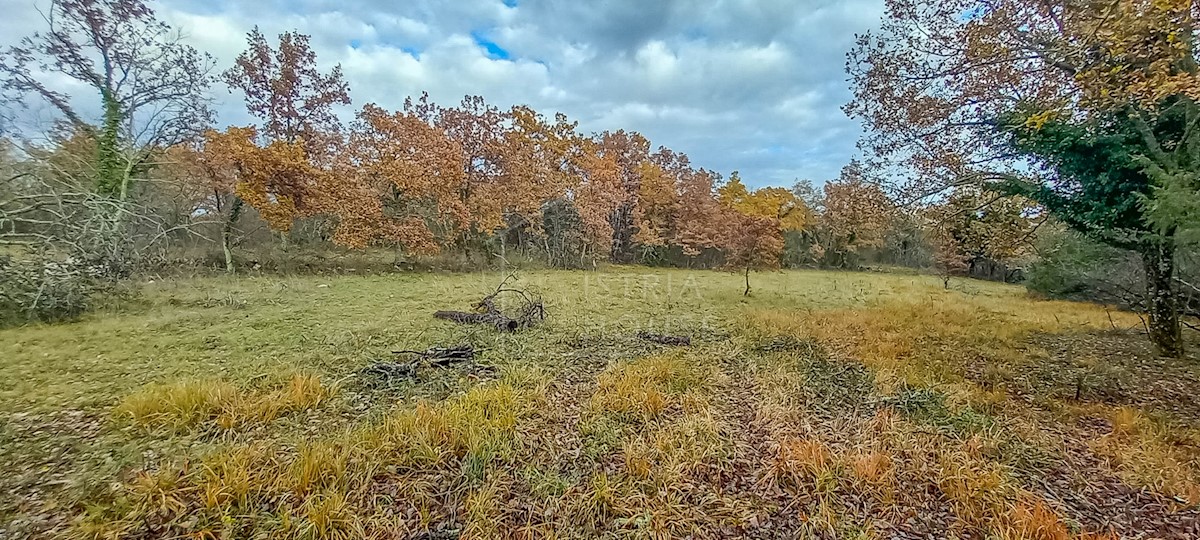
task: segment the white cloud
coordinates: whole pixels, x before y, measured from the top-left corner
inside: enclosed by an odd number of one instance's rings
[[[796,177],[831,179],[853,154],[858,125],[843,116],[838,107],[850,98],[843,71],[844,56],[855,36],[879,22],[882,0],[691,0],[564,2],[553,0],[519,0],[514,8],[499,0],[409,0],[310,0],[267,2],[165,0],[155,5],[164,19],[184,29],[194,45],[213,54],[223,70],[245,46],[245,34],[256,24],[269,36],[294,29],[311,35],[322,68],[342,64],[357,108],[367,102],[398,109],[406,97],[427,90],[439,103],[454,104],[465,94],[479,94],[501,107],[525,103],[548,114],[562,110],[588,131],[625,129],[643,132],[655,143],[688,153],[695,164],[724,172],[739,170],[750,184],[788,184]],[[6,44],[40,26],[36,6],[46,7],[48,0],[15,2],[0,27],[0,44]],[[247,123],[239,97],[220,87],[214,89],[222,122]],[[475,40],[478,35],[509,52],[508,60],[487,52]]]

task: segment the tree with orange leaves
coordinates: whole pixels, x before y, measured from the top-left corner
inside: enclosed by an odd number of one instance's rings
[[[726,253],[726,267],[744,271],[745,283],[744,297],[751,294],[750,275],[751,270],[779,269],[784,247],[784,240],[780,230],[780,219],[745,214],[731,209],[726,214],[726,223],[727,231],[723,243],[723,247]]]
[[[602,154],[594,141],[585,139],[579,141],[579,158],[580,182],[574,189],[576,205],[578,209],[584,230],[585,246],[590,246],[593,253],[599,257],[611,256],[614,240],[613,216],[626,204],[628,197],[623,184],[620,165],[615,156]]]
[[[431,101],[427,93],[416,100],[407,99],[403,110],[442,131],[462,148],[463,179],[458,188],[458,198],[468,211],[471,221],[467,230],[472,233],[486,235],[504,225],[506,201],[509,197],[513,182],[504,182],[503,170],[506,124],[510,118],[508,114],[489,104],[481,96],[465,96],[458,107],[442,107]]]
[[[735,171],[728,182],[717,190],[717,198],[728,211],[727,224],[727,234],[724,244],[727,267],[744,270],[746,285],[744,295],[748,296],[751,291],[749,277],[751,270],[779,269],[784,246],[783,232],[791,230],[802,230],[808,222],[808,210],[790,190],[769,187],[751,191],[742,183],[739,174]]]
[[[637,223],[639,214],[638,207],[639,198],[642,192],[643,174],[650,165],[650,142],[638,132],[619,130],[615,132],[606,131],[594,137],[598,152],[603,156],[615,159],[621,188],[624,193],[622,201],[612,214],[610,219],[613,231],[611,255],[615,262],[631,262],[635,256],[634,245],[637,241],[638,229]]]
[[[639,180],[632,218],[633,226],[636,231],[633,237],[633,242],[644,247],[663,247],[672,239],[678,212],[678,194],[674,178],[657,163],[647,161],[639,165],[637,174]]]
[[[338,163],[337,148],[341,145],[340,124],[333,107],[350,103],[348,86],[342,78],[340,66],[336,66],[328,73],[321,73],[316,66],[316,56],[309,43],[309,36],[294,32],[280,34],[278,48],[273,48],[256,26],[248,35],[248,48],[222,76],[227,84],[243,93],[248,112],[263,122],[258,128],[229,129],[230,140],[222,141],[232,153],[229,158],[240,164],[239,197],[258,211],[274,231],[280,231],[285,242],[294,221],[299,218],[329,213],[347,221],[339,224],[334,239],[348,245],[359,245],[365,225],[356,220],[356,213],[343,210],[371,201],[366,190],[344,174],[333,170]]]
[[[894,203],[879,186],[863,178],[861,164],[854,162],[844,168],[841,176],[838,180],[827,183],[824,188],[823,211],[820,217],[819,240],[817,246],[823,251],[822,258],[837,268],[855,267],[854,257],[864,249],[881,247],[884,242],[885,234],[893,215]]]
[[[585,172],[581,167],[582,139],[577,132],[577,123],[569,121],[565,115],[557,114],[552,122],[527,106],[515,106],[507,113],[512,125],[503,132],[499,149],[499,178],[490,197],[495,203],[495,209],[507,225],[532,228],[534,233],[538,233],[542,207],[547,201],[566,196],[581,180]]]
[[[350,163],[348,168],[359,181],[362,188],[372,194],[371,201],[356,200],[354,204],[341,204],[335,212],[341,220],[362,224],[342,239],[349,245],[362,246],[374,241],[387,241],[410,252],[423,253],[436,252],[442,243],[453,240],[472,225],[467,205],[459,197],[465,175],[462,147],[441,131],[413,115],[401,112],[390,113],[370,103],[358,114],[358,121],[349,137],[348,152]]]
[[[720,180],[720,175],[704,169],[693,168],[687,155],[662,147],[651,158],[654,163],[670,181],[674,188],[676,196],[670,208],[669,243],[680,248],[685,256],[696,256],[707,250],[719,250],[724,242],[724,209],[715,197],[717,184]]]
[[[1200,4],[1193,0],[1069,0],[1054,2],[1026,0],[886,0],[882,28],[860,37],[847,62],[855,97],[845,110],[863,121],[868,131],[862,146],[881,158],[910,167],[918,181],[908,187],[916,197],[932,196],[957,185],[972,184],[1030,198],[1078,231],[1110,245],[1139,252],[1146,274],[1146,302],[1151,339],[1162,355],[1182,356],[1183,344],[1174,274],[1178,232],[1200,226],[1200,195],[1200,129],[1200,54]]]
[[[229,149],[228,140],[239,138],[236,127],[224,133],[213,130],[206,131],[199,142],[193,145],[182,144],[173,146],[167,149],[161,172],[181,183],[186,189],[195,193],[198,205],[191,212],[217,217],[221,223],[220,243],[222,248],[226,272],[232,273],[236,270],[232,252],[234,228],[242,213],[244,202],[235,192],[238,179],[237,162]]]

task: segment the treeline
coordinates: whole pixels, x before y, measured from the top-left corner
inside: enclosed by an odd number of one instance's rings
[[[693,164],[687,156],[624,130],[585,134],[562,113],[549,117],[523,105],[503,110],[474,95],[453,106],[438,105],[426,95],[407,100],[398,112],[367,103],[346,123],[336,112],[352,100],[339,66],[323,73],[306,35],[285,32],[273,42],[256,29],[249,33],[247,47],[230,68],[214,76],[211,58],[183,43],[141,3],[95,1],[54,4],[61,25],[56,36],[33,35],[8,52],[6,88],[16,94],[41,97],[62,111],[62,121],[41,139],[16,139],[4,149],[13,195],[0,203],[4,242],[60,252],[122,268],[167,263],[216,251],[226,271],[272,258],[266,253],[326,248],[391,250],[398,261],[451,252],[484,259],[535,258],[555,267],[586,268],[605,262],[753,269],[808,265],[851,267],[874,261],[918,266],[962,258],[946,268],[960,269],[972,261],[1016,254],[980,241],[976,223],[962,223],[956,234],[931,234],[929,214],[904,214],[856,162],[824,186],[748,188],[735,171],[728,177]],[[63,74],[100,73],[82,80],[99,92],[104,116],[95,124],[71,108],[72,101],[42,85],[34,57],[60,67]],[[257,125],[212,128],[207,92],[217,78],[242,97]],[[119,63],[98,65],[71,50],[91,48]],[[121,85],[121,73],[131,73],[150,85]],[[987,215],[973,212],[955,217],[988,222]],[[934,257],[951,245],[955,255]]]

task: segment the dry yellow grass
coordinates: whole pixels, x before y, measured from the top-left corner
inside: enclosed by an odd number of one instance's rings
[[[151,385],[126,397],[114,410],[115,416],[145,427],[165,427],[181,429],[207,423],[222,429],[233,429],[245,426],[265,424],[291,412],[314,407],[329,397],[331,390],[322,384],[319,376],[312,374],[296,374],[288,379],[277,390],[262,392],[242,390],[227,381],[216,379]]]
[[[246,299],[235,324],[185,298],[161,308],[188,332],[158,343],[157,333],[173,329],[141,319],[126,336],[143,348],[194,351],[197,362],[176,357],[174,368],[125,381],[111,371],[98,401],[105,445],[155,451],[153,460],[133,459],[96,480],[70,535],[83,538],[160,537],[350,538],[417,535],[452,529],[465,538],[592,538],[765,537],[783,531],[803,537],[884,538],[928,510],[943,522],[930,533],[947,537],[1046,540],[1103,538],[1078,529],[1078,510],[1037,489],[1046,459],[1059,466],[1064,432],[1077,449],[1103,458],[1081,474],[1117,472],[1130,485],[1197,502],[1195,437],[1134,400],[1120,405],[1040,394],[1037,404],[1015,398],[1007,382],[1025,376],[1048,354],[1029,341],[1043,334],[1095,332],[1120,340],[1136,318],[1094,306],[1033,300],[1012,287],[964,281],[955,292],[922,277],[804,272],[767,274],[748,300],[720,274],[620,269],[607,274],[543,273],[550,318],[545,325],[512,335],[413,318],[435,306],[466,305],[494,286],[495,276],[344,278],[318,290],[313,280],[229,282],[220,293]],[[474,342],[501,379],[493,382],[466,369],[439,369],[385,388],[358,387],[356,371],[398,349],[455,343]],[[32,328],[22,342],[21,378],[38,379],[32,365],[53,337],[74,352],[106,345]],[[53,384],[3,390],[42,403],[93,390]],[[693,335],[690,348],[663,348],[635,339],[637,329]],[[111,331],[105,320],[79,323],[88,336]],[[1093,441],[1077,438],[1081,426],[1099,426]],[[1079,369],[1103,369],[1101,353]],[[163,383],[179,373],[194,373],[192,380]],[[142,365],[111,348],[133,371]],[[302,376],[256,377],[304,369]]]
[[[621,363],[606,370],[597,377],[598,388],[590,400],[591,410],[598,414],[610,414],[645,422],[657,418],[671,406],[678,408],[704,408],[703,399],[695,394],[714,382],[717,373],[710,367],[700,365],[679,353],[670,353]]]
[[[832,454],[826,445],[817,440],[793,439],[788,439],[780,442],[776,457],[772,464],[771,475],[777,482],[799,486],[818,485],[835,473],[832,469],[834,465]]]
[[[870,489],[877,489],[890,491],[894,483],[894,475],[892,459],[887,453],[876,451],[867,451],[850,457],[850,467],[855,479]]]
[[[301,443],[296,449],[269,443],[238,444],[204,457],[199,464],[185,463],[138,475],[119,495],[120,505],[87,517],[77,531],[81,537],[119,536],[138,525],[133,518],[161,520],[160,527],[181,532],[200,530],[219,536],[231,534],[241,514],[265,506],[277,508],[274,523],[267,528],[276,535],[334,539],[363,537],[367,528],[386,529],[386,516],[377,515],[381,509],[364,507],[371,478],[386,470],[399,475],[418,474],[447,467],[476,468],[478,474],[498,463],[509,463],[518,447],[516,431],[519,420],[533,411],[539,398],[538,389],[500,383],[477,387],[460,396],[436,404],[424,403],[392,413],[378,425]],[[315,387],[295,378],[291,384],[268,395],[294,402],[312,403],[307,397]],[[488,515],[486,504],[493,498],[486,487],[468,497],[468,511],[476,523]],[[437,498],[429,491],[420,495],[430,502]]]
[[[862,362],[876,371],[877,382],[888,390],[900,384],[923,386],[960,382],[964,348],[987,352],[995,361],[1018,366],[1024,361],[1015,347],[1032,334],[1108,329],[1114,323],[1128,328],[1140,322],[1134,315],[1121,312],[1112,313],[1101,306],[1029,299],[1014,295],[969,296],[951,292],[927,292],[929,298],[915,301],[909,298],[881,300],[866,308],[807,312],[801,311],[757,310],[750,313],[751,325],[769,332],[815,337],[849,357]]]
[[[1184,501],[1190,505],[1200,505],[1200,458],[1195,452],[1200,435],[1194,428],[1165,425],[1130,406],[1107,407],[1091,407],[1091,413],[1107,417],[1112,427],[1111,432],[1091,441],[1090,448],[1098,455],[1107,459],[1112,467],[1133,485],[1164,493]]]
[[[1019,503],[1014,506],[1007,517],[1008,523],[1000,526],[997,535],[1000,540],[1070,540],[1072,535],[1068,528],[1053,511],[1043,501],[1037,501],[1032,503],[1026,502]]]
[[[685,415],[679,419],[635,433],[623,445],[623,455],[626,471],[633,479],[650,481],[658,488],[666,488],[707,466],[716,466],[731,454],[728,431],[708,412]]]

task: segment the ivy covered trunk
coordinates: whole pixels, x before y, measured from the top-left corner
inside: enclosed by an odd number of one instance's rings
[[[1150,338],[1161,356],[1178,357],[1183,355],[1184,349],[1181,331],[1181,327],[1173,285],[1174,261],[1174,248],[1169,240],[1153,241],[1142,248],[1142,257],[1146,274],[1149,326]]]
[[[221,240],[225,263],[226,273],[232,273],[236,270],[232,254],[232,243],[234,228],[240,216],[243,205],[243,201],[239,196],[234,195],[231,203],[231,207],[222,228]]]
[[[128,184],[126,170],[120,151],[120,125],[124,118],[120,103],[110,90],[105,89],[101,92],[104,106],[103,123],[96,139],[98,168],[97,175],[97,192],[124,202],[128,195]]]

